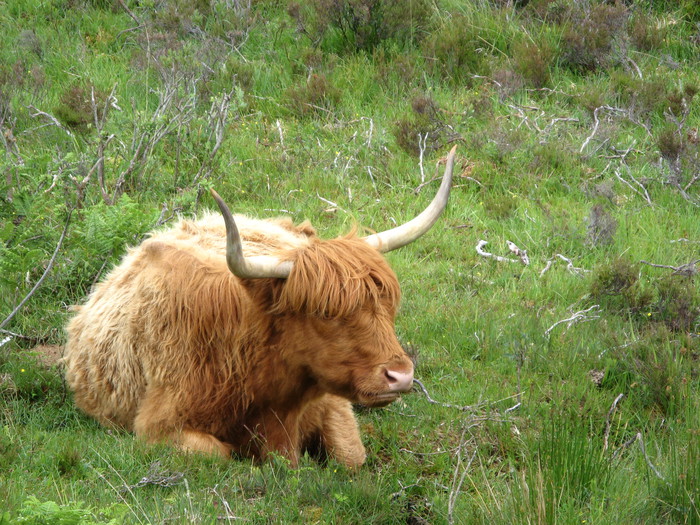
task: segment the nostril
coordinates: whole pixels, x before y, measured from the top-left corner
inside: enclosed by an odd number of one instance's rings
[[[407,373],[389,369],[385,369],[384,374],[390,390],[403,392],[412,390],[413,380],[413,373],[411,372]]]

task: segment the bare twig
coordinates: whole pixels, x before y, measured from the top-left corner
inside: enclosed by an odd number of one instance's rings
[[[603,451],[606,451],[608,448],[608,443],[610,431],[611,421],[613,415],[615,411],[620,400],[624,397],[624,393],[620,393],[616,398],[612,404],[607,415],[606,420],[604,435],[603,444]]]
[[[484,240],[480,240],[475,248],[478,254],[483,257],[487,258],[491,258],[499,262],[507,262],[514,263],[523,262],[516,259],[513,259],[496,255],[495,255],[482,249],[488,242]]]
[[[426,135],[418,134],[419,158],[419,164],[421,176],[421,184],[425,183],[425,176],[423,164],[424,155],[429,134],[427,131],[425,134]]]
[[[229,522],[229,523],[233,520],[242,520],[247,521],[246,519],[241,517],[237,517],[233,512],[228,502],[218,490],[218,484],[211,489],[210,489],[212,493],[216,495],[220,500],[226,513],[227,514],[218,516],[218,520],[222,521],[225,520]]]
[[[457,456],[454,469],[451,488],[448,499],[448,511],[447,516],[449,525],[454,523],[454,510],[457,498],[461,491],[462,486],[479,448],[475,447],[473,452],[466,462],[466,465],[463,465],[464,461],[462,454],[469,440],[465,440],[465,436],[468,428],[466,425],[463,429],[459,446],[457,450]]]
[[[448,408],[455,409],[462,411],[470,411],[484,405],[484,403],[473,405],[460,406],[447,403],[440,402],[433,399],[426,388],[420,380],[414,378],[413,380],[415,384],[417,384],[425,395],[429,403],[437,405]]]
[[[510,241],[506,241],[508,247],[510,251],[520,258],[521,262],[525,265],[529,265],[529,258],[526,250],[522,250],[516,245]]]
[[[0,329],[0,334],[6,335],[10,339],[14,338],[23,340],[29,342],[33,344],[40,344],[47,341],[50,335],[46,334],[41,336],[29,336],[22,334],[3,329]]]
[[[369,129],[367,133],[367,137],[366,146],[367,148],[371,148],[371,143],[373,132],[374,123],[373,125],[373,119],[372,119],[368,117],[362,117],[362,120],[368,120],[369,122]]]
[[[645,260],[641,260],[640,263],[648,265],[653,267],[670,269],[674,270],[674,274],[676,274],[690,277],[695,275],[698,273],[697,264],[700,260],[699,258],[691,262],[678,266],[667,265],[657,264],[651,263]]]
[[[325,198],[321,196],[317,192],[317,197],[322,201],[329,205],[333,208],[335,209],[339,209],[342,211],[347,213],[347,211],[345,210],[336,203]]]
[[[550,269],[557,258],[561,259],[567,263],[567,270],[571,273],[580,277],[585,273],[589,271],[585,269],[574,266],[572,261],[568,258],[561,254],[556,254],[548,260],[545,266],[541,272],[539,276],[541,277]]]
[[[164,487],[169,487],[182,483],[185,474],[181,472],[167,473],[163,468],[160,461],[154,461],[149,467],[147,475],[143,477],[135,484],[123,487],[122,491],[130,491],[135,488],[140,488],[149,485],[154,485]]]
[[[584,310],[578,311],[568,318],[558,321],[548,328],[544,333],[545,337],[549,337],[553,329],[560,324],[567,323],[567,329],[573,325],[579,322],[584,322],[594,320],[599,318],[599,315],[585,315],[593,310],[597,310],[601,307],[598,305],[594,305]]]
[[[54,265],[58,253],[61,248],[67,233],[72,214],[72,210],[70,210],[67,217],[61,236],[50,260],[43,274],[30,291],[0,325],[0,329],[4,328],[27,302],[38,289],[46,278]]]
[[[53,125],[57,127],[65,132],[70,136],[72,136],[72,132],[64,126],[53,116],[45,112],[38,109],[34,105],[30,105],[26,108],[30,110],[30,115],[32,118],[43,117],[50,121],[50,123],[45,125]]]
[[[426,397],[429,403],[447,408],[454,409],[465,412],[472,411],[488,406],[492,406],[510,399],[516,398],[522,394],[522,391],[516,394],[493,402],[485,401],[472,405],[461,406],[437,401],[431,397],[427,389],[420,380],[414,378],[413,380],[416,385],[418,385]],[[517,405],[508,409],[504,412],[514,411]]]
[[[641,192],[637,189],[620,175],[620,170],[618,169],[615,170],[615,174],[616,178],[629,187],[632,191],[641,196],[643,196],[649,205],[653,205],[650,197],[648,192],[644,186],[640,182],[636,180],[627,166],[625,165],[627,169],[627,173],[630,178],[641,190]]]
[[[236,89],[235,85],[232,90],[215,99],[212,103],[209,114],[209,127],[210,131],[208,139],[209,142],[214,136],[215,142],[208,156],[202,163],[198,171],[193,180],[195,183],[201,178],[207,178],[210,174],[212,170],[213,161],[223,143],[224,135],[228,121],[231,103]],[[278,119],[277,124],[280,135],[280,139],[283,150],[284,146],[281,124]]]
[[[607,111],[611,113],[624,114],[629,115],[629,112],[623,109],[619,108],[612,107],[607,105],[603,105],[595,108],[593,118],[594,116],[594,126],[592,131],[590,135],[586,138],[581,147],[579,152],[582,154],[586,147],[596,134],[598,130],[600,124],[599,113],[603,110]]]
[[[649,458],[646,452],[646,448],[644,442],[643,437],[641,432],[638,432],[635,439],[639,442],[640,448],[647,464],[649,467],[660,480],[666,481],[663,475],[658,471]]]

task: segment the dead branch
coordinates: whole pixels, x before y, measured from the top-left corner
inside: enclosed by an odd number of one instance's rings
[[[663,481],[666,481],[664,477],[656,468],[651,461],[647,454],[642,434],[640,431],[636,435],[636,439],[638,442],[643,455],[647,464],[657,477]]]
[[[199,169],[193,180],[194,184],[202,177],[206,178],[211,174],[213,161],[223,143],[225,130],[229,117],[231,103],[237,88],[235,85],[232,90],[225,94],[219,99],[214,100],[210,109],[208,126],[210,131],[208,139],[208,143],[214,137],[215,143],[206,160],[201,164]],[[280,135],[280,139],[283,150],[284,148],[282,129],[278,119],[277,124]]]
[[[46,278],[51,270],[56,260],[57,255],[61,248],[67,233],[72,214],[72,210],[69,210],[67,218],[62,233],[51,258],[43,274],[30,291],[0,325],[0,329],[5,327],[39,288]]]
[[[520,260],[525,266],[529,265],[529,258],[526,250],[522,250],[516,245],[512,242],[507,240],[506,242],[509,250],[521,259]]]
[[[488,242],[484,240],[480,240],[476,247],[477,253],[483,257],[488,258],[492,258],[499,262],[511,262],[515,263],[520,262],[525,265],[529,265],[529,258],[526,251],[521,249],[516,245],[510,241],[506,241],[509,250],[517,256],[520,260],[499,256],[485,251],[483,248]]]
[[[620,400],[624,397],[624,393],[620,393],[616,398],[612,404],[607,415],[606,420],[604,435],[603,444],[603,451],[606,451],[608,448],[608,443],[610,431],[611,421],[613,415],[615,411]]]
[[[177,95],[182,88],[183,78],[173,73],[171,78],[167,79],[164,89],[158,92],[159,100],[158,106],[146,123],[135,123],[130,148],[122,144],[123,149],[128,149],[131,155],[128,165],[118,176],[114,188],[111,200],[112,203],[116,202],[125,190],[124,186],[127,180],[132,177],[139,171],[144,169],[150,155],[161,140],[177,127],[185,125],[195,117],[196,87],[196,81],[191,83],[189,93],[182,99]],[[138,114],[135,107],[133,113]]]
[[[49,121],[49,123],[43,125],[36,129],[43,127],[52,125],[57,127],[68,134],[70,136],[72,136],[72,132],[64,126],[53,116],[45,112],[38,109],[34,105],[30,105],[26,107],[30,111],[30,115],[32,118],[43,117]]]
[[[668,241],[671,243],[685,243],[700,244],[700,241],[691,240],[686,238],[681,238],[677,239]]]
[[[593,138],[596,134],[600,125],[599,112],[603,110],[613,113],[627,115],[629,116],[629,111],[620,108],[612,107],[607,105],[603,105],[595,108],[593,116],[594,118],[594,126],[592,131],[590,135],[586,138],[581,147],[579,151],[582,154],[588,144]]]
[[[447,408],[456,409],[462,411],[471,411],[485,405],[487,403],[481,403],[476,405],[472,405],[460,406],[447,403],[440,402],[433,399],[426,388],[420,380],[413,378],[414,383],[418,385],[426,397],[429,403],[441,406]]]
[[[332,207],[330,208],[333,209],[338,209],[342,211],[347,213],[347,211],[345,210],[336,203],[321,196],[320,196],[317,191],[317,197],[322,201]]]
[[[584,322],[594,320],[601,317],[598,315],[585,315],[593,310],[597,310],[601,307],[596,304],[584,310],[579,311],[573,314],[571,317],[558,321],[548,328],[544,333],[545,337],[549,337],[553,329],[560,324],[567,323],[567,329],[573,325],[579,322]]]
[[[419,158],[419,164],[421,176],[421,184],[425,183],[425,174],[423,165],[424,155],[426,149],[427,141],[429,135],[429,131],[424,134],[418,133]]]
[[[486,406],[493,405],[511,399],[516,398],[522,394],[522,391],[516,394],[493,402],[485,401],[472,405],[468,405],[462,406],[445,403],[434,400],[430,395],[427,389],[420,380],[414,378],[413,380],[415,384],[419,386],[429,403],[447,408],[454,409],[465,412],[470,411],[475,411]],[[521,403],[517,403],[516,405],[505,410],[505,412],[509,412],[515,410]]]
[[[646,200],[649,205],[653,205],[650,197],[644,185],[637,181],[631,173],[631,170],[625,165],[629,177],[642,191],[637,190],[633,185],[623,178],[620,174],[620,170],[618,169],[615,170],[615,174],[616,178],[629,187],[632,191],[641,196]]]
[[[218,490],[218,484],[209,490],[220,499],[224,509],[226,513],[225,515],[218,516],[218,520],[222,521],[225,520],[229,522],[232,520],[247,520],[241,517],[237,517],[233,512],[231,508],[229,503]]]
[[[3,329],[0,329],[0,334],[6,335],[8,339],[19,339],[30,342],[32,344],[41,344],[47,341],[49,337],[48,334],[41,336],[29,336],[22,334]]]
[[[366,146],[367,148],[371,148],[371,143],[373,132],[374,125],[373,120],[372,118],[366,117],[361,117],[361,120],[368,120],[369,122],[369,129],[367,133],[367,137]]]
[[[20,152],[18,144],[13,132],[12,124],[5,126],[6,119],[5,119],[4,115],[0,115],[0,139],[12,162],[16,166],[22,166],[25,164]]]
[[[561,254],[556,254],[548,260],[545,266],[538,276],[542,277],[552,266],[558,257],[559,258],[567,263],[567,270],[571,273],[580,277],[582,277],[582,274],[591,271],[585,269],[574,266],[572,261],[568,258]]]
[[[611,160],[615,159],[619,159],[623,162],[626,162],[627,157],[634,148],[636,144],[636,140],[633,140],[631,145],[625,150],[618,149],[613,146],[610,148],[614,154],[610,155],[605,155],[603,158]]]
[[[453,473],[451,489],[448,498],[448,511],[447,516],[449,525],[454,523],[454,510],[457,498],[461,491],[462,486],[473,461],[478,451],[478,447],[474,447],[474,451],[468,459],[465,466],[462,455],[467,443],[473,441],[473,437],[465,441],[465,436],[469,427],[465,426],[460,437],[460,443],[458,447],[455,468]]]
[[[660,268],[670,269],[674,270],[674,274],[690,277],[694,276],[698,273],[697,264],[700,260],[700,259],[697,259],[688,263],[678,266],[658,264],[651,263],[645,260],[641,260],[640,263],[648,265],[653,267]]]
[[[160,461],[154,461],[149,467],[147,475],[143,477],[135,484],[122,488],[122,491],[143,487],[149,485],[154,485],[164,487],[170,487],[178,484],[182,482],[185,474],[181,472],[168,473],[163,468]]]

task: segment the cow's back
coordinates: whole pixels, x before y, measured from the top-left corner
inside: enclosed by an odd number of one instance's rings
[[[228,380],[206,376],[213,372],[202,367],[203,361],[211,368],[236,368],[236,338],[245,334],[246,317],[255,313],[238,280],[227,270],[225,258],[225,227],[220,216],[209,214],[196,221],[182,220],[172,228],[154,233],[138,247],[130,249],[122,261],[95,289],[84,306],[77,308],[77,313],[67,327],[68,337],[65,356],[66,376],[78,406],[104,424],[112,424],[131,429],[141,401],[149,385],[156,383],[174,385],[180,403],[190,403],[196,394],[190,386],[194,378],[205,385]],[[285,254],[307,245],[316,234],[309,225],[294,226],[290,220],[266,221],[236,216],[245,255]],[[210,332],[227,341],[211,341]]]

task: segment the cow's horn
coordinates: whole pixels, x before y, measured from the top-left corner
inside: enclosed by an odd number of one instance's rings
[[[261,278],[287,278],[293,266],[292,261],[281,261],[277,258],[268,256],[243,257],[241,239],[233,217],[229,209],[217,192],[211,189],[211,194],[216,201],[223,216],[226,228],[226,257],[228,266],[231,272],[238,277],[250,279]]]
[[[433,200],[423,212],[413,219],[395,228],[365,237],[365,241],[375,248],[382,252],[387,252],[399,248],[412,242],[428,231],[432,227],[446,207],[451,188],[453,168],[456,149],[456,145],[450,152],[447,159],[445,171],[439,190]]]

